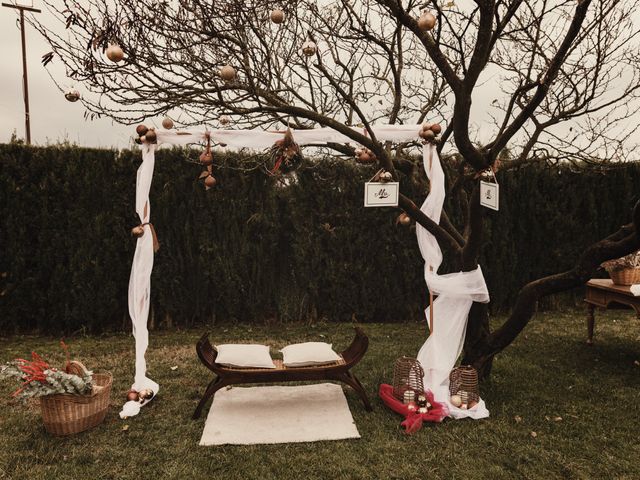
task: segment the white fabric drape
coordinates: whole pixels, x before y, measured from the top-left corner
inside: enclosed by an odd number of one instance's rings
[[[449,401],[449,375],[463,349],[468,314],[473,302],[489,302],[489,297],[487,287],[480,268],[470,272],[461,272],[443,275],[437,273],[443,259],[441,250],[435,237],[418,223],[416,231],[420,251],[425,261],[425,280],[430,292],[437,296],[432,306],[434,313],[433,330],[417,356],[425,372],[424,382],[426,388],[432,391],[436,400],[448,404],[451,416],[455,418],[483,418],[490,415],[482,399],[473,409],[463,410],[455,407]],[[433,221],[439,223],[445,196],[445,182],[444,173],[435,146],[425,145],[423,153],[424,169],[430,181],[430,192],[420,210]],[[428,320],[430,316],[429,306],[425,312]]]
[[[425,383],[434,393],[438,401],[448,401],[448,375],[459,355],[463,345],[468,311],[473,301],[487,302],[489,298],[481,271],[444,275],[438,275],[437,270],[442,260],[442,254],[435,238],[418,224],[417,233],[420,250],[425,261],[425,280],[433,293],[439,295],[434,303],[435,321],[434,331],[420,351],[418,357],[425,368]],[[154,257],[152,232],[150,225],[144,225],[144,236],[138,238],[132,266],[129,287],[129,311],[132,319],[136,350],[135,380],[132,386],[134,390],[150,389],[157,393],[159,389],[158,384],[147,377],[145,355],[148,344],[147,322],[150,306],[150,279]],[[213,142],[226,144],[227,149],[263,149],[271,147],[276,141],[283,138],[283,132],[272,132],[256,130],[202,129],[181,131],[157,129],[158,144],[184,145],[204,141],[208,132]],[[422,207],[422,211],[438,224],[444,199],[444,175],[434,146],[427,144],[424,148],[424,159],[425,169],[431,181],[431,191]],[[149,192],[153,176],[155,145],[144,144],[142,151],[143,161],[137,172],[136,193],[136,211],[142,224],[147,224],[150,220]],[[406,142],[419,140],[420,125],[380,125],[372,128],[378,141]],[[294,139],[300,145],[331,142],[342,143],[355,143],[348,137],[330,128],[291,131]],[[476,408],[459,414],[453,406],[449,405],[454,418],[462,415],[473,416],[488,413],[482,401]],[[134,416],[139,409],[129,406],[120,415]],[[352,128],[364,134],[364,129]]]

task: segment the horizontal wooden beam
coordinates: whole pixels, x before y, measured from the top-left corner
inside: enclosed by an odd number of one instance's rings
[[[33,12],[37,13],[41,13],[41,10],[33,7],[19,5],[7,3],[3,2],[2,5],[4,7],[12,8],[20,10]]]

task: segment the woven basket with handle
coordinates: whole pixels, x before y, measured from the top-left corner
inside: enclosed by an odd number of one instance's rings
[[[45,396],[40,398],[43,421],[46,430],[51,434],[61,436],[70,435],[84,431],[99,425],[104,420],[109,406],[112,377],[110,373],[93,375],[93,389],[90,395],[57,394]],[[86,368],[80,362],[72,361],[68,372],[81,376],[86,373]]]
[[[614,284],[618,285],[622,285],[626,286],[635,284],[640,283],[640,268],[628,268],[626,269],[613,271],[608,271],[609,274]]]

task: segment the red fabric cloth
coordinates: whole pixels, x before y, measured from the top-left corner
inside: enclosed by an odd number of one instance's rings
[[[421,428],[424,421],[431,422],[440,422],[449,415],[448,407],[443,403],[435,402],[433,394],[430,390],[425,391],[425,395],[431,406],[427,413],[422,414],[416,411],[410,411],[407,405],[393,397],[393,387],[388,384],[381,384],[379,390],[379,395],[382,400],[389,408],[405,417],[405,419],[401,424],[405,429],[405,433],[411,434],[417,431]]]

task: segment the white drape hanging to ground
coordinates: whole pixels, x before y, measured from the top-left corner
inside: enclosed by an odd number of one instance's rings
[[[447,403],[451,415],[455,418],[483,418],[490,415],[482,399],[473,409],[463,410],[455,407],[449,401],[449,375],[463,348],[469,311],[473,302],[489,302],[489,297],[487,287],[480,268],[470,272],[461,272],[443,275],[437,273],[443,259],[441,250],[435,237],[423,227],[417,224],[416,231],[419,247],[425,262],[425,280],[430,292],[437,296],[432,307],[434,312],[433,331],[419,352],[417,357],[425,371],[424,383],[426,388],[432,391],[437,401]],[[422,212],[435,222],[439,224],[445,196],[445,181],[444,174],[435,145],[425,145],[423,153],[424,169],[430,181],[430,191],[421,208]],[[430,316],[429,306],[425,312],[428,320]]]
[[[466,320],[472,301],[488,301],[488,294],[480,269],[472,272],[449,275],[439,275],[429,272],[426,266],[425,279],[432,292],[439,295],[433,308],[436,313],[434,332],[420,352],[419,358],[426,370],[425,382],[433,391],[439,401],[448,401],[448,394],[443,397],[448,375],[461,351],[466,325]],[[138,239],[132,265],[129,287],[129,311],[132,319],[136,348],[136,363],[135,380],[131,388],[138,390],[149,388],[157,394],[159,385],[147,377],[145,355],[148,344],[147,322],[150,306],[150,278],[153,265],[153,239],[150,224],[150,213],[149,192],[153,175],[156,145],[145,144],[142,149],[142,163],[137,172],[136,193],[136,211],[144,228],[144,235]],[[283,132],[273,132],[254,130],[205,129],[182,131],[157,129],[158,144],[184,145],[204,141],[208,132],[213,142],[225,144],[227,149],[267,149],[283,137]],[[422,207],[423,211],[438,224],[444,198],[444,175],[434,146],[427,144],[424,148],[425,169],[431,181],[431,191]],[[355,143],[352,139],[332,129],[292,130],[294,141],[300,145],[320,144],[328,142],[343,143]],[[372,128],[378,141],[406,142],[419,140],[420,125],[380,125]],[[442,260],[442,254],[435,238],[418,224],[417,232],[420,249],[427,265],[431,265],[435,273]],[[120,415],[134,416],[140,408],[128,402],[128,409]],[[456,416],[455,408],[449,408]],[[353,129],[362,133],[363,129]]]

